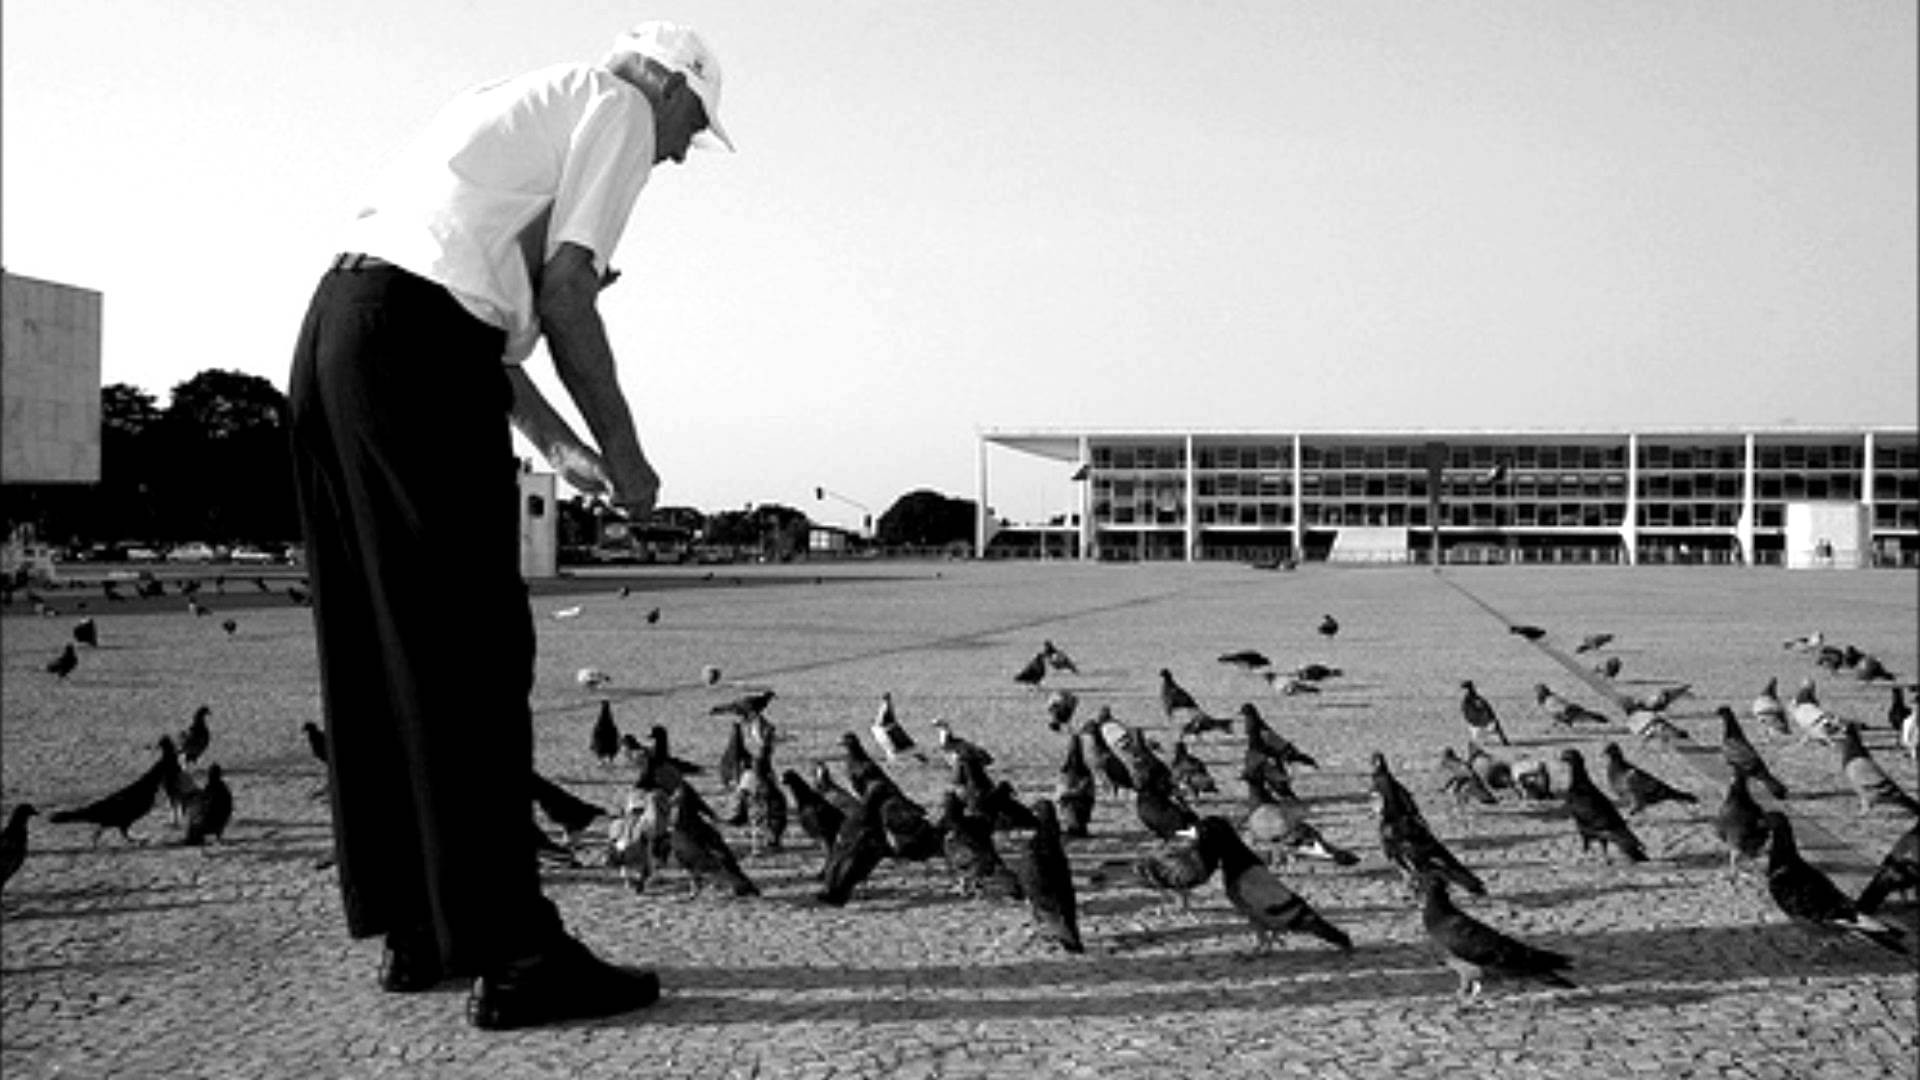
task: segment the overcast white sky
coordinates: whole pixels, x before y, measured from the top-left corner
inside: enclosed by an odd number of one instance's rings
[[[509,2],[504,0],[6,0],[1,252],[8,269],[105,293],[105,381],[135,383],[159,396],[205,368],[245,370],[283,386],[298,318],[367,177],[445,99],[467,85],[555,61],[599,58],[621,27],[654,16],[700,27],[727,73],[722,114],[741,151],[657,170],[615,259],[627,274],[604,301],[625,384],[670,502],[714,509],[772,500],[851,524],[858,512],[813,498],[818,484],[879,510],[915,486],[973,497],[977,428],[1030,426],[1427,427],[1916,422],[1916,371],[1916,6],[1909,0],[1194,2]],[[995,508],[1019,520],[1068,508],[1068,468],[994,455]],[[544,353],[533,367],[558,396]]]

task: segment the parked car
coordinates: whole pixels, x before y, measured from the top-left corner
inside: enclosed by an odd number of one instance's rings
[[[123,558],[129,562],[157,562],[162,560],[162,553],[154,547],[138,544],[126,546],[123,550]]]
[[[282,556],[264,548],[251,545],[239,545],[232,549],[228,557],[232,563],[246,565],[271,565],[281,561]]]
[[[206,543],[198,542],[191,542],[175,546],[166,553],[166,560],[170,562],[203,563],[211,563],[218,557],[214,548]]]

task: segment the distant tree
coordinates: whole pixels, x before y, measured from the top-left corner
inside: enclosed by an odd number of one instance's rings
[[[167,538],[264,541],[287,539],[297,534],[290,445],[288,404],[283,394],[267,379],[235,371],[206,370],[175,386],[160,428],[164,436],[158,450],[168,466],[158,485],[162,528]]]
[[[765,556],[785,561],[807,551],[811,520],[803,511],[781,504],[769,503],[756,505],[748,514],[755,525],[759,547]]]
[[[706,543],[718,546],[741,547],[754,547],[758,545],[758,526],[746,510],[724,510],[707,516],[703,539]]]
[[[900,497],[880,516],[876,528],[876,538],[881,544],[891,546],[943,546],[951,543],[971,541],[975,534],[976,503],[971,500],[953,498],[928,489],[918,489]]]

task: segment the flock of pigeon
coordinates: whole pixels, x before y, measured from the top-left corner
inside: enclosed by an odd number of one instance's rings
[[[1225,717],[1209,713],[1167,668],[1159,670],[1159,708],[1177,736],[1166,754],[1142,726],[1122,724],[1105,705],[1083,716],[1074,690],[1048,685],[1049,676],[1080,670],[1066,652],[1049,639],[1013,677],[1044,698],[1045,724],[1065,739],[1052,792],[1028,798],[993,773],[995,753],[934,717],[924,746],[902,722],[891,693],[883,693],[866,738],[850,730],[839,737],[837,761],[813,760],[809,776],[773,764],[782,735],[767,716],[776,694],[765,688],[712,708],[733,726],[714,775],[719,797],[710,803],[697,787],[710,770],[673,754],[665,727],[654,725],[645,740],[621,733],[605,700],[589,733],[589,749],[603,764],[633,769],[624,806],[607,827],[606,860],[635,891],[644,891],[665,867],[679,866],[696,894],[709,887],[742,897],[760,894],[748,868],[763,851],[783,849],[792,824],[820,851],[815,901],[836,907],[858,902],[874,876],[897,864],[943,864],[957,892],[1028,906],[1033,936],[1074,954],[1084,951],[1070,845],[1089,836],[1097,798],[1125,798],[1151,841],[1124,861],[1138,881],[1186,911],[1192,893],[1217,877],[1262,952],[1293,934],[1350,953],[1354,940],[1281,876],[1296,859],[1355,866],[1363,857],[1332,842],[1314,826],[1311,803],[1294,792],[1295,770],[1319,767],[1313,756],[1275,729],[1252,701]],[[1561,784],[1545,761],[1503,761],[1496,750],[1514,745],[1494,707],[1469,680],[1461,682],[1466,754],[1441,750],[1436,791],[1451,798],[1458,812],[1511,799],[1557,807],[1569,821],[1582,849],[1638,862],[1650,857],[1632,821],[1662,803],[1699,803],[1700,797],[1634,763],[1617,740],[1600,749],[1602,790],[1578,748],[1560,750]],[[1888,895],[1920,889],[1920,830],[1909,827],[1856,898],[1800,856],[1788,814],[1759,805],[1749,784],[1777,803],[1789,797],[1729,707],[1720,706],[1721,753],[1733,776],[1713,821],[1737,880],[1746,860],[1766,858],[1768,893],[1784,916],[1828,943],[1847,934],[1903,954],[1911,948],[1900,931],[1873,917]],[[1526,943],[1455,906],[1453,890],[1484,897],[1487,885],[1448,848],[1382,754],[1375,753],[1369,783],[1381,852],[1417,898],[1423,927],[1457,973],[1462,1000],[1476,999],[1488,980],[1519,978],[1567,988],[1572,957]],[[1858,728],[1822,707],[1810,678],[1788,704],[1770,683],[1750,712],[1768,732],[1831,747],[1863,813],[1882,811],[1920,817],[1918,804],[1867,753]],[[1666,712],[1692,689],[1678,684],[1643,695],[1612,694],[1629,731],[1646,741],[1691,738]],[[1343,671],[1317,662],[1283,672],[1256,650],[1220,654],[1219,662],[1262,677],[1281,694],[1317,694]],[[1239,738],[1242,752],[1237,807],[1188,742],[1217,734]],[[1545,718],[1561,730],[1615,722],[1542,684],[1534,696]],[[914,800],[888,770],[930,765],[945,770],[947,787],[931,806]],[[1912,716],[1898,687],[1888,723],[1910,734]],[[591,812],[567,821],[549,814],[578,843],[595,819]],[[745,831],[746,860],[729,843],[725,826]],[[1602,650],[1612,637],[1596,634],[1574,652]],[[605,677],[588,669],[581,684],[598,689]],[[1546,632],[1519,626],[1514,633],[1537,642]],[[1332,638],[1340,624],[1327,615],[1319,632]]]
[[[1263,953],[1287,936],[1303,936],[1345,953],[1355,942],[1281,876],[1298,859],[1353,866],[1363,857],[1330,841],[1314,824],[1312,802],[1294,791],[1296,770],[1319,767],[1313,755],[1276,729],[1251,701],[1227,717],[1208,713],[1166,667],[1159,671],[1159,708],[1176,736],[1167,754],[1142,726],[1122,724],[1105,705],[1083,714],[1077,693],[1046,681],[1079,668],[1056,643],[1047,640],[1013,679],[1044,697],[1045,723],[1064,738],[1052,791],[1026,795],[993,774],[995,754],[936,717],[924,747],[901,721],[891,693],[883,693],[866,738],[851,730],[838,739],[838,761],[813,760],[808,775],[774,764],[783,736],[767,714],[777,694],[764,688],[712,707],[732,728],[714,769],[674,754],[665,726],[653,725],[644,739],[621,730],[604,698],[586,739],[593,758],[633,776],[616,814],[536,774],[533,804],[565,837],[558,841],[529,816],[542,857],[578,866],[580,851],[596,852],[637,893],[669,867],[679,868],[695,895],[708,888],[741,898],[761,893],[747,867],[764,852],[788,850],[794,826],[820,853],[815,901],[837,907],[857,903],[887,866],[943,864],[956,891],[1028,907],[1034,937],[1073,954],[1085,951],[1070,845],[1089,837],[1097,798],[1125,799],[1151,840],[1123,862],[1138,881],[1185,911],[1194,892],[1216,877]],[[1640,862],[1650,857],[1632,822],[1661,803],[1697,803],[1700,797],[1634,763],[1617,740],[1600,750],[1603,791],[1578,748],[1560,750],[1560,784],[1546,761],[1504,760],[1514,743],[1493,704],[1468,679],[1460,682],[1466,751],[1440,750],[1434,786],[1470,827],[1472,808],[1511,800],[1559,808],[1585,851]],[[1920,890],[1920,824],[1905,830],[1862,893],[1850,897],[1798,853],[1792,819],[1780,808],[1789,797],[1731,708],[1722,705],[1720,752],[1732,775],[1713,820],[1733,875],[1764,855],[1768,895],[1788,919],[1829,943],[1848,935],[1903,954],[1912,948],[1899,930],[1874,917],[1889,895]],[[1368,783],[1381,853],[1417,901],[1424,930],[1459,976],[1459,996],[1471,1002],[1489,980],[1520,979],[1569,988],[1573,957],[1524,942],[1457,907],[1453,892],[1487,895],[1485,881],[1451,851],[1382,753],[1374,753]],[[134,782],[88,804],[50,814],[50,822],[87,824],[123,835],[164,797],[188,845],[220,838],[233,813],[232,795],[215,764],[196,780],[191,770],[211,738],[204,706],[184,731],[158,740],[158,760]],[[1811,677],[1785,702],[1771,680],[1750,709],[1750,719],[1797,754],[1814,745],[1830,748],[1862,814],[1888,812],[1920,818],[1920,806],[1866,751],[1859,726],[1822,707]],[[1644,695],[1611,694],[1631,733],[1644,740],[1690,740],[1666,711],[1692,689],[1679,684]],[[1261,677],[1281,695],[1316,694],[1345,673],[1319,662],[1282,672],[1261,652],[1245,649],[1221,654],[1218,662]],[[1830,646],[1816,637],[1790,642],[1832,672],[1852,671],[1863,680],[1893,680],[1882,664],[1856,649]],[[1611,728],[1613,720],[1540,683],[1534,695],[1542,715],[1558,729]],[[1238,805],[1188,743],[1216,735],[1240,740]],[[22,865],[32,806],[20,805],[0,835],[0,884]],[[937,766],[949,779],[935,806],[915,801],[888,770]],[[1915,713],[1896,686],[1887,718],[1911,753]],[[325,735],[312,723],[305,730],[315,758],[326,759]],[[595,691],[611,680],[595,669],[581,669],[580,685]],[[1596,667],[1589,685],[1607,686],[1616,657]],[[1603,650],[1609,634],[1582,640],[1575,654]],[[1514,634],[1538,643],[1546,631],[1517,625]],[[1328,639],[1341,631],[1330,614],[1317,628]]]
[[[98,649],[100,643],[98,623],[89,615],[83,615],[72,627],[71,638],[44,668],[63,681],[78,668],[80,653],[76,646]],[[206,588],[199,578],[181,578],[174,581],[175,595],[184,600],[186,610],[196,618],[209,618],[216,613],[205,600]],[[137,598],[152,599],[167,597],[168,579],[148,576],[125,584]],[[49,618],[61,615],[61,607],[36,590],[24,589],[25,597],[36,614]],[[311,595],[304,579],[300,583],[286,585],[281,591],[291,603],[303,606],[311,605]],[[110,579],[99,582],[102,593],[108,603],[125,603],[130,598],[121,591],[121,583]],[[268,595],[277,592],[264,576],[254,576],[249,579],[257,592]],[[219,625],[229,638],[239,632],[238,620],[230,616],[221,618]],[[213,578],[214,594],[225,595],[228,582],[224,574]],[[72,606],[75,611],[86,611],[90,605],[86,599],[77,599]]]

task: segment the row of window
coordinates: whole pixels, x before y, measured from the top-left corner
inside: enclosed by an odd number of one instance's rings
[[[1587,445],[1447,445],[1447,468],[1489,469],[1501,463],[1516,469],[1625,469],[1628,447],[1622,443]],[[1427,445],[1416,443],[1325,445],[1302,442],[1302,468],[1411,469],[1427,469]],[[1746,464],[1744,442],[1681,445],[1643,442],[1638,448],[1640,469],[1742,471]],[[1759,442],[1755,449],[1755,465],[1762,470],[1857,469],[1863,464],[1863,446],[1850,443],[1824,444]],[[1258,469],[1292,469],[1291,444],[1206,445],[1196,445],[1196,467],[1205,470]],[[1185,442],[1092,447],[1092,465],[1097,469],[1184,469],[1186,461]],[[1880,440],[1875,443],[1874,464],[1877,468],[1920,469],[1920,443]]]
[[[1455,527],[1513,528],[1548,527],[1619,528],[1626,519],[1626,504],[1570,502],[1514,505],[1480,502],[1442,506],[1441,523]],[[1316,503],[1302,505],[1302,521],[1306,527],[1370,526],[1422,528],[1429,525],[1428,505],[1416,503]],[[1644,528],[1736,528],[1741,512],[1737,503],[1646,503],[1635,508],[1638,526]],[[1221,501],[1196,505],[1196,520],[1201,526],[1293,527],[1293,506],[1285,503]],[[1186,520],[1183,506],[1095,503],[1094,520],[1099,524],[1181,526]],[[1872,527],[1880,529],[1920,530],[1920,506],[1877,507]],[[1755,527],[1763,530],[1784,528],[1784,507],[1777,505],[1756,505]]]

